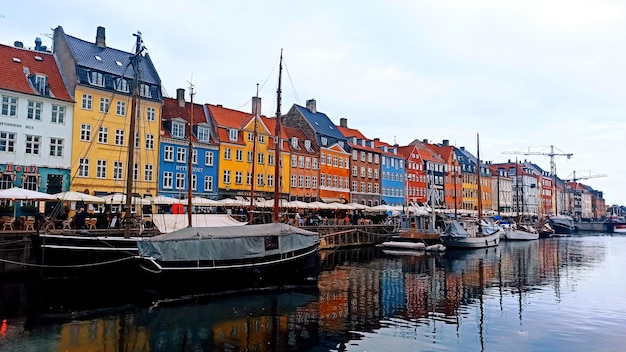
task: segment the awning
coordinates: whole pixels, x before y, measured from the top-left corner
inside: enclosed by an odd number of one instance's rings
[[[334,202],[341,203],[343,202],[342,199],[338,198],[321,198],[322,201],[326,203],[332,203]]]

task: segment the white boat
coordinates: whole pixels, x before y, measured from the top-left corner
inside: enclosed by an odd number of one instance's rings
[[[516,224],[505,231],[505,239],[511,241],[517,241],[534,240],[539,239],[539,232],[532,226],[523,224],[519,225]]]
[[[468,221],[452,220],[447,225],[440,237],[444,246],[451,248],[482,248],[495,246],[499,245],[500,239],[500,234],[498,229],[492,229],[490,233],[486,233],[476,221]]]

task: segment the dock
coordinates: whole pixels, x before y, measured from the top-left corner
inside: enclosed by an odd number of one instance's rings
[[[321,240],[319,250],[325,250],[354,247],[371,246],[379,244],[398,234],[397,228],[393,225],[379,224],[371,224],[353,225],[331,225],[309,226],[302,226],[301,228],[312,231],[318,232]]]

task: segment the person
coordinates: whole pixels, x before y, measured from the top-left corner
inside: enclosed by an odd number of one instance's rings
[[[78,212],[76,214],[74,218],[75,227],[78,231],[85,228],[85,223],[87,214],[86,213],[84,208],[80,208]]]

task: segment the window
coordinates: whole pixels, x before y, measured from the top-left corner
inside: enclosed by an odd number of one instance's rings
[[[310,176],[306,176],[305,179],[305,186],[306,188],[310,188],[311,186],[311,178]]]
[[[87,110],[92,110],[92,96],[88,94],[84,94],[83,93],[82,98],[81,108]]]
[[[297,163],[297,157],[296,155],[292,155],[291,158],[291,167],[296,167]]]
[[[109,111],[110,106],[110,102],[109,98],[101,97],[100,99],[99,112],[104,113],[108,113]]]
[[[6,96],[2,96],[2,103],[0,113],[2,116],[16,117],[17,113],[17,103],[18,99],[16,97]]]
[[[65,106],[55,105],[53,103],[52,107],[51,122],[54,123],[60,124],[64,124],[65,116]]]
[[[145,164],[144,167],[144,181],[148,181],[149,182],[153,180],[153,165],[151,164]]]
[[[198,151],[196,149],[192,149],[192,164],[197,165],[198,163]]]
[[[113,175],[113,179],[116,180],[121,180],[122,178],[123,166],[123,162],[119,161],[114,161]]]
[[[191,177],[191,188],[192,190],[196,190],[197,188],[197,175],[195,174],[194,173]]]
[[[240,171],[236,171],[235,174],[235,184],[242,184],[243,180],[243,173]]]
[[[107,161],[105,160],[97,160],[96,175],[97,178],[106,178],[106,173]]]
[[[352,159],[354,160],[358,160],[358,152],[357,150],[353,150],[352,153]]]
[[[246,176],[246,185],[248,185],[248,186],[252,184],[252,173],[248,172]]]
[[[231,160],[232,156],[232,152],[231,148],[225,148],[224,151],[224,160]]]
[[[122,101],[117,101],[116,104],[116,115],[121,116],[126,116],[126,102]]]
[[[143,97],[150,98],[152,97],[151,93],[150,86],[146,84],[141,84],[140,87],[140,95]]]
[[[366,152],[362,151],[361,152],[361,161],[364,162],[366,161]]]
[[[104,85],[104,77],[102,73],[93,71],[91,72],[90,72],[88,76],[89,80],[89,83],[93,85],[103,87]]]
[[[243,151],[238,149],[236,151],[236,161],[243,161]]]
[[[148,134],[146,135],[145,146],[147,150],[154,150],[155,136],[152,134]]]
[[[362,178],[366,177],[366,171],[365,167],[361,166],[360,171],[360,177],[364,177]]]
[[[372,168],[368,168],[367,171],[367,176],[368,178],[372,178],[373,174],[373,172]]]
[[[147,121],[152,122],[156,121],[156,109],[153,107],[147,107],[146,111],[146,115]]]
[[[365,182],[361,182],[360,185],[360,191],[364,193],[366,190]]]
[[[125,92],[128,93],[129,91],[128,81],[126,79],[122,78],[116,78],[115,81],[115,89],[121,92]]]
[[[108,127],[101,127],[99,128],[98,137],[98,143],[107,144],[108,142]]]
[[[297,181],[297,175],[292,174],[291,177],[291,187],[296,187]]]
[[[337,156],[333,156],[333,166],[337,167],[338,165],[338,158]]]
[[[305,168],[310,169],[311,167],[311,159],[310,157],[306,157],[305,160]]]
[[[51,156],[58,157],[62,157],[63,155],[63,139],[55,138],[51,138],[50,141],[50,151],[49,155]]]
[[[187,158],[186,153],[187,155],[187,150],[184,148],[181,147],[177,148],[177,162],[181,163],[185,163]]]
[[[298,159],[298,167],[300,168],[304,168],[304,158],[303,156],[299,156]]]
[[[42,106],[43,104],[42,102],[34,101],[30,101],[29,99],[28,104],[27,115],[27,119],[35,120],[37,121],[41,121]]]
[[[223,180],[224,184],[230,184],[231,182],[231,171],[229,170],[224,170],[223,175]]]
[[[265,186],[264,179],[264,174],[258,174],[257,177],[257,185],[260,186]]]
[[[274,175],[268,175],[267,178],[267,183],[268,187],[273,187],[274,185]]]
[[[316,189],[317,189],[318,185],[317,184],[317,178],[318,177],[314,176],[312,178],[312,183],[311,188]]]
[[[333,187],[337,188],[338,186],[338,176],[334,175],[333,178],[333,182],[332,187]]]
[[[248,151],[247,154],[247,163],[252,163],[253,161],[253,153],[252,151]]]
[[[79,161],[78,173],[78,177],[89,177],[89,159],[85,158],[80,158]]]
[[[232,141],[236,141],[238,138],[238,131],[235,129],[229,129],[229,139]]]
[[[213,152],[209,151],[206,151],[205,154],[205,165],[210,166],[214,165],[213,164],[214,156],[213,157]]]
[[[311,151],[311,141],[309,140],[305,140],[304,143],[304,145],[307,151]]]
[[[83,141],[90,141],[91,139],[91,125],[87,124],[81,124],[80,135],[80,140]]]
[[[249,142],[253,142],[254,140],[254,133],[248,133],[248,140]]]
[[[355,181],[353,181],[352,184],[352,192],[357,192],[358,190],[357,186],[357,182]]]
[[[292,147],[295,149],[299,149],[298,146],[298,138],[294,137],[292,137],[291,142]]]
[[[270,166],[274,166],[274,155],[270,154],[268,156],[268,165]]]
[[[328,137],[322,137],[324,136],[320,137],[321,143],[323,146],[327,146],[328,143],[327,138]]]
[[[357,175],[358,177],[358,167],[356,166],[352,166],[352,176],[356,177]]]
[[[213,189],[213,177],[211,176],[205,176],[204,179],[204,190],[207,191],[212,191]]]
[[[41,138],[40,136],[26,135],[25,138],[26,143],[25,154],[36,155],[40,155]]]
[[[164,160],[167,161],[173,161],[174,151],[174,147],[172,146],[164,146]]]
[[[163,188],[166,189],[172,189],[173,185],[173,173],[168,171],[167,171],[163,173]]]
[[[176,189],[180,190],[185,189],[185,183],[186,175],[183,173],[177,173],[176,176]]]
[[[172,126],[172,132],[171,130],[172,137],[179,138],[184,138],[185,136],[185,128],[184,124],[180,123],[173,123]]]
[[[373,158],[373,154],[371,153],[367,153],[367,159],[368,163],[372,163]]]
[[[258,153],[257,156],[257,163],[260,164],[264,164],[265,162],[264,153]]]
[[[209,140],[209,131],[207,128],[199,127],[197,130],[197,137],[199,141],[204,142],[208,142]]]
[[[125,132],[125,130],[116,129],[115,134],[115,145],[122,146],[124,146]]]
[[[133,180],[136,181],[138,180],[139,166],[139,164],[138,163],[134,163],[133,166]]]
[[[312,160],[312,166],[313,170],[318,170],[319,168],[319,166],[318,159],[314,157]]]
[[[259,143],[265,143],[265,135],[262,135],[262,134],[258,136],[258,139]]]

